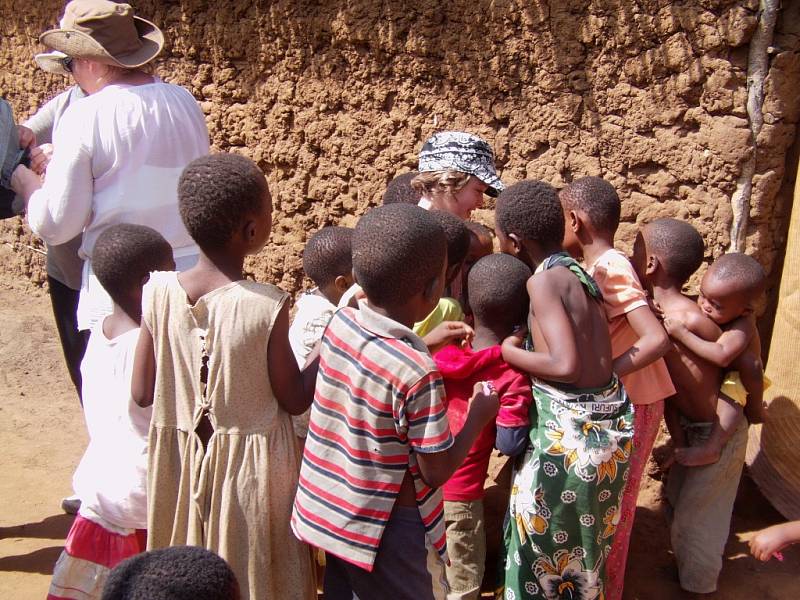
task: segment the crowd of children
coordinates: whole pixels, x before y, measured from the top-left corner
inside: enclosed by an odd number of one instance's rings
[[[316,598],[320,564],[326,600],[358,598],[479,598],[485,577],[486,541],[482,492],[493,448],[512,458],[514,466],[496,592],[499,598],[621,598],[638,489],[663,416],[676,449],[666,488],[671,511],[671,542],[682,588],[699,594],[715,591],[745,452],[747,424],[764,420],[764,377],[753,307],[765,289],[765,272],[754,258],[734,252],[720,256],[706,270],[695,302],[682,289],[704,260],[704,242],[690,223],[660,218],[640,227],[630,260],[614,246],[622,204],[612,185],[598,177],[579,178],[559,191],[544,182],[525,180],[506,188],[497,177],[489,144],[470,133],[441,132],[426,142],[420,154],[419,173],[402,174],[389,183],[381,206],[366,211],[354,229],[327,225],[309,237],[303,256],[303,270],[316,287],[298,296],[291,325],[289,295],[275,286],[246,279],[244,259],[264,249],[272,226],[272,201],[265,177],[252,161],[236,154],[203,155],[184,168],[178,186],[179,217],[201,252],[196,266],[178,274],[170,244],[152,228],[131,224],[112,225],[99,234],[92,259],[95,276],[113,301],[113,310],[93,327],[81,368],[83,402],[90,442],[72,481],[81,505],[52,578],[49,598],[126,598],[127,589],[159,587],[159,577],[147,573],[173,560],[176,585],[188,585],[204,560],[210,576],[196,578],[229,598]],[[754,556],[765,561],[799,538],[796,522],[764,530],[750,542]],[[497,197],[493,230],[467,220],[486,194]],[[210,555],[177,552],[170,560],[161,548],[203,547]]]
[[[265,175],[251,160],[235,154],[210,154],[202,114],[189,93],[138,70],[157,56],[164,35],[129,6],[105,0],[72,0],[59,27],[41,39],[57,51],[39,57],[47,71],[70,75],[76,83],[18,129],[8,105],[0,99],[0,219],[25,211],[38,234],[55,244],[91,231],[80,286],[97,301],[76,315],[92,324],[87,346],[75,320],[78,298],[48,278],[73,382],[81,395],[90,441],[72,480],[80,507],[54,570],[49,599],[478,599],[485,579],[487,546],[483,495],[491,455],[495,448],[514,463],[495,592],[499,599],[621,600],[638,490],[663,417],[675,446],[665,491],[670,505],[670,537],[682,588],[700,594],[716,590],[750,423],[763,422],[764,377],[755,309],[767,279],[757,260],[738,252],[721,255],[704,272],[696,302],[682,288],[704,262],[704,240],[688,222],[661,218],[640,226],[630,260],[615,246],[622,202],[611,184],[599,177],[579,177],[560,190],[532,179],[505,186],[496,171],[492,147],[480,137],[461,131],[438,131],[419,150],[418,172],[402,173],[388,183],[381,204],[362,215],[354,229],[329,225],[309,236],[303,253],[303,270],[314,286],[293,302],[288,293],[244,276],[245,258],[264,250],[272,227],[272,202]],[[800,523],[778,524],[755,535],[749,545],[760,561],[800,540]],[[469,220],[486,195],[496,198],[493,229]],[[33,142],[51,137],[72,150],[54,157]],[[56,276],[60,246],[52,246],[47,271]]]

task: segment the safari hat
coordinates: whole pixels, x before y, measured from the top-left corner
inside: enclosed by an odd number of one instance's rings
[[[446,131],[435,134],[424,143],[419,155],[419,172],[445,171],[450,170],[461,172],[474,176],[488,186],[486,193],[495,198],[505,187],[496,173],[494,161],[494,154],[488,143],[478,136],[466,132]]]
[[[44,45],[72,57],[89,59],[125,68],[134,68],[142,66],[153,60],[162,50],[164,43],[164,35],[154,23],[133,15],[133,8],[127,4],[120,4],[107,0],[73,0],[66,5],[65,12],[58,29],[49,30],[40,35],[40,40]]]
[[[68,56],[62,52],[56,51],[52,51],[48,53],[40,53],[35,55],[34,58],[37,64],[43,71],[54,74],[68,76],[71,74],[64,68],[63,60]]]

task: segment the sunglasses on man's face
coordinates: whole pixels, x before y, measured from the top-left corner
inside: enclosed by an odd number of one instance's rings
[[[61,59],[61,63],[63,67],[67,72],[72,73],[73,63],[73,57],[68,56]]]

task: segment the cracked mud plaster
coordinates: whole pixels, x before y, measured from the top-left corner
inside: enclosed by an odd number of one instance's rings
[[[751,151],[746,82],[749,45],[757,24],[758,0],[630,1],[457,0],[440,6],[423,0],[326,2],[233,0],[223,3],[184,0],[135,2],[137,12],[162,26],[169,43],[156,65],[157,74],[192,91],[205,113],[215,150],[240,152],[255,159],[267,175],[274,198],[275,224],[270,245],[246,266],[258,279],[272,281],[295,293],[303,284],[300,255],[308,235],[325,224],[352,225],[363,211],[379,200],[386,183],[395,175],[415,167],[418,148],[438,128],[466,129],[484,136],[495,148],[502,177],[508,184],[529,176],[560,186],[582,175],[600,175],[616,186],[623,201],[623,220],[617,239],[622,250],[630,249],[639,224],[662,215],[689,219],[706,238],[708,261],[728,249],[733,216],[731,198]],[[764,89],[764,124],[759,133],[745,248],[771,270],[785,236],[786,152],[793,145],[800,109],[799,0],[784,0],[777,22]],[[0,0],[3,44],[0,48],[0,92],[11,101],[19,117],[24,117],[66,85],[64,79],[38,72],[32,59],[40,32],[56,24],[63,2]],[[0,268],[43,284],[43,257],[24,247],[38,245],[18,219],[0,223]],[[477,218],[491,224],[491,204]]]

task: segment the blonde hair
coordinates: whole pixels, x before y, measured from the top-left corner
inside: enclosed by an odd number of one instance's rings
[[[460,190],[467,185],[470,178],[470,174],[452,170],[444,170],[419,173],[410,183],[412,188],[424,197],[431,198],[439,197],[445,194],[452,194]]]

